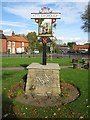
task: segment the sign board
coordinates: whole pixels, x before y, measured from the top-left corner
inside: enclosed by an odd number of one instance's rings
[[[48,36],[48,37],[52,36],[52,20],[50,19],[46,19],[40,18],[39,21],[38,34],[38,36],[42,37],[43,36]]]
[[[31,13],[31,19],[35,19],[35,22],[38,23],[38,37],[52,37],[53,36],[52,33],[52,24],[55,28],[56,24],[55,21],[56,23],[56,19],[60,19],[60,13],[58,12],[53,12],[49,9],[51,8],[45,7],[44,7],[38,12],[40,13]]]
[[[53,18],[60,19],[60,13],[31,13],[31,17],[32,19],[39,18],[44,18],[48,19],[52,18],[53,20]]]
[[[53,34],[52,30],[53,26],[55,29],[56,25],[56,19],[60,19],[60,13],[58,12],[51,12],[53,11],[49,9],[51,8],[49,8],[45,6],[43,8],[42,7],[40,11],[39,9],[39,13],[31,13],[31,19],[35,19],[35,21],[38,25],[38,36],[39,40],[38,41],[43,43],[43,63],[41,64],[46,65],[46,44],[47,42],[51,42],[51,39],[49,38],[53,37],[52,32]],[[52,52],[53,49],[54,48],[50,48]]]

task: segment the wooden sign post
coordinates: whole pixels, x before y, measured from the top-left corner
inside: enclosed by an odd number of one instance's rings
[[[49,9],[51,8],[43,7],[39,13],[31,13],[31,19],[35,19],[35,22],[38,23],[38,39],[39,37],[38,41],[43,43],[43,54],[42,65],[46,65],[47,56],[46,55],[46,44],[47,42],[51,42],[51,39],[49,38],[53,37],[52,30],[52,25],[55,25],[56,23],[56,19],[60,19],[60,13],[56,12],[53,12]]]

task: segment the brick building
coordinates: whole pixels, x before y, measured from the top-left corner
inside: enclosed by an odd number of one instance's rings
[[[2,30],[0,30],[0,53],[6,53],[7,49],[7,44],[6,46],[7,43],[5,35],[4,35]]]
[[[3,49],[1,50],[0,51],[2,53],[4,53],[8,51],[13,54],[17,53],[17,50],[21,50],[21,52],[25,52],[28,46],[28,41],[24,38],[26,37],[20,36],[15,36],[15,34],[13,31],[11,36],[7,36],[3,35],[3,33],[1,34],[5,37],[0,36],[3,38],[0,38],[0,42],[2,42],[2,46],[1,44],[0,49]]]
[[[89,44],[85,44],[87,45],[74,45],[73,48],[75,51],[82,50],[86,50],[87,52],[89,48]]]

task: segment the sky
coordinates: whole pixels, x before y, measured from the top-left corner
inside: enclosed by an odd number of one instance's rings
[[[1,28],[0,29],[2,29],[5,35],[11,35],[12,31],[14,31],[16,35],[17,34],[28,34],[26,33],[36,31],[34,32],[38,33],[38,26],[34,19],[31,19],[31,13],[35,12],[35,13],[40,11],[38,10],[42,10],[40,9],[45,6],[50,8],[53,12],[60,12],[61,14],[61,19],[57,19],[57,24],[56,29],[53,29],[54,35],[58,40],[58,43],[60,43],[62,39],[63,44],[64,43],[71,42],[75,42],[78,44],[83,44],[87,42],[88,42],[88,33],[85,33],[81,28],[82,24],[83,26],[83,20],[82,22],[81,16],[84,12],[88,4],[88,1],[90,0],[38,0],[38,3],[37,0],[2,0],[0,4],[1,11],[0,14],[1,14],[0,19],[0,24]]]

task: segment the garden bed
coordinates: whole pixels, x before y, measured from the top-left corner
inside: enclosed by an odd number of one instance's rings
[[[80,93],[78,89],[74,86],[65,82],[61,82],[61,94],[58,96],[46,95],[48,96],[38,96],[37,94],[37,96],[33,94],[27,95],[26,95],[24,91],[23,93],[23,85],[19,84],[14,85],[8,92],[8,97],[12,99],[14,99],[19,102],[21,103],[30,105],[43,107],[48,106],[56,106],[66,104],[75,100],[80,96]]]

